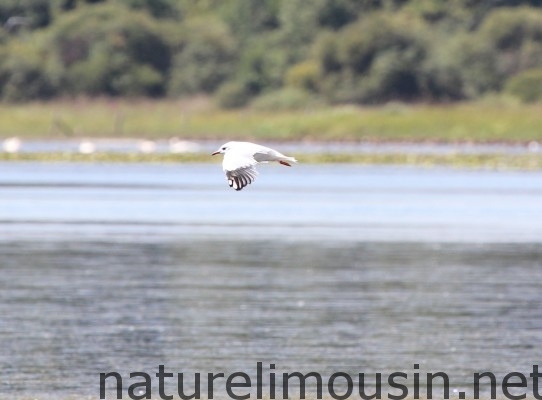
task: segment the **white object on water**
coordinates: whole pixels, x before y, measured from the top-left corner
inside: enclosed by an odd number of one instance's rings
[[[536,141],[532,141],[530,142],[529,142],[527,147],[530,152],[536,152],[540,151],[541,144]]]
[[[198,152],[200,149],[200,145],[194,142],[187,141],[181,140],[176,137],[172,137],[174,138],[169,139],[169,149],[171,153],[177,153],[175,154],[181,153]]]
[[[5,139],[2,144],[3,151],[7,153],[17,153],[20,149],[22,143],[20,139],[17,137],[11,137]]]
[[[274,161],[278,162],[283,165],[290,166],[298,161],[295,158],[286,156],[276,150],[256,144],[248,142],[241,142],[231,141],[223,145],[211,155],[224,154],[223,167],[229,186],[238,191],[254,181],[258,173],[255,168],[256,164]]]
[[[154,141],[148,140],[143,140],[138,143],[138,145],[139,151],[146,154],[155,152],[156,148],[156,144]]]
[[[85,140],[81,141],[78,147],[78,149],[79,153],[84,154],[91,154],[95,152],[96,151],[96,147],[94,143],[88,140]]]

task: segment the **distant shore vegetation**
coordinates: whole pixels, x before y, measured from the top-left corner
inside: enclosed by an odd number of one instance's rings
[[[517,99],[491,96],[475,101],[440,104],[409,104],[392,102],[379,106],[355,105],[329,105],[315,104],[302,108],[285,109],[277,106],[263,96],[252,105],[241,109],[223,109],[216,105],[212,98],[199,96],[187,99],[172,99],[80,98],[4,104],[0,106],[0,139],[17,136],[23,139],[137,138],[154,140],[176,138],[198,140],[300,141],[385,142],[470,142],[535,143],[542,144],[542,104],[521,104]]]
[[[492,94],[505,94],[526,103],[542,102],[542,0],[498,0],[486,1],[452,0],[174,0],[2,0],[0,9],[0,99],[8,103],[76,97],[185,98],[203,95],[213,99],[218,107],[229,109],[249,106],[261,110],[288,110],[325,105],[374,105],[396,102],[448,103],[479,99]]]

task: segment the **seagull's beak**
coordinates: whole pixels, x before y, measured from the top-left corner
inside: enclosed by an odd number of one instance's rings
[[[213,156],[221,153],[219,152],[221,151],[216,151],[211,154]]]

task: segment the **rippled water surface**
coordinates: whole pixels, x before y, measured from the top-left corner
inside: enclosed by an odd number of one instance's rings
[[[195,373],[244,371],[255,378],[257,362],[276,365],[276,372],[317,371],[326,377],[340,370],[350,374],[403,371],[410,373],[417,362],[423,372],[445,371],[451,376],[452,389],[470,392],[473,372],[490,370],[501,377],[509,371],[529,372],[541,360],[542,318],[542,173],[508,173],[345,166],[302,166],[290,169],[263,166],[259,180],[239,194],[228,188],[218,165],[126,165],[2,164],[0,180],[0,398],[68,398],[72,396],[99,397],[99,372],[119,371],[128,381],[129,372],[145,371],[153,375],[161,363],[171,372],[185,372],[190,387]]]

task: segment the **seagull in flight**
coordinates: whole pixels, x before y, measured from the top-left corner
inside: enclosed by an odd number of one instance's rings
[[[232,141],[222,145],[218,150],[211,155],[224,154],[223,163],[222,163],[226,178],[230,187],[237,191],[241,190],[246,186],[254,181],[258,173],[255,167],[257,163],[265,163],[273,161],[286,166],[291,166],[291,163],[298,163],[295,158],[286,156],[276,150],[260,145],[248,142],[242,142]]]

